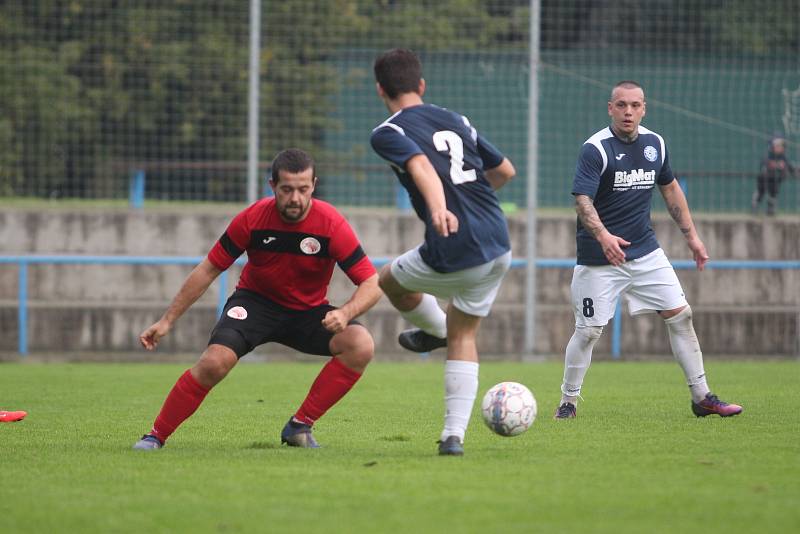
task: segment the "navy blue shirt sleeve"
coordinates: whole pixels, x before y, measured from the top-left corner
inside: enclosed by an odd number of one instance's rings
[[[594,199],[600,184],[601,175],[603,170],[603,159],[597,148],[592,143],[585,143],[582,147],[578,161],[576,172],[574,179],[572,191],[572,195],[586,195]]]
[[[412,157],[419,154],[424,154],[421,148],[412,140],[389,126],[383,126],[377,128],[373,133],[371,137],[371,144],[374,150],[379,156],[400,168],[405,169],[406,162]]]
[[[487,170],[495,168],[500,165],[505,158],[503,154],[490,142],[479,134],[477,136],[477,148],[480,156],[483,162],[483,170]]]
[[[658,185],[667,185],[671,183],[675,178],[673,173],[669,164],[668,152],[665,150],[664,159],[662,167],[658,177],[656,181]]]

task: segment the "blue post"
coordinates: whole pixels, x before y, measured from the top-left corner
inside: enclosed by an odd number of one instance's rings
[[[28,264],[24,261],[20,261],[18,275],[18,352],[23,356],[28,353],[27,326],[27,297],[28,275]]]
[[[396,182],[396,204],[397,208],[403,211],[408,211],[412,209],[412,207],[409,195],[407,191],[403,186]]]
[[[686,178],[680,177],[682,178],[678,178],[678,183],[684,194],[684,196],[688,197],[688,182]]]
[[[222,272],[218,279],[219,281],[219,291],[217,309],[217,318],[221,317],[226,301],[228,272],[227,270]]]
[[[613,320],[612,329],[612,359],[619,359],[621,354],[621,319],[622,315],[621,308],[621,303],[618,299]]]
[[[140,169],[134,169],[131,173],[129,187],[129,206],[136,209],[141,209],[143,205],[145,193],[145,171]]]

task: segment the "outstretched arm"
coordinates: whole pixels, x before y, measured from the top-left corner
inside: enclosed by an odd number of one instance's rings
[[[693,222],[684,193],[680,187],[677,180],[674,180],[668,184],[659,186],[669,213],[672,218],[676,223],[687,241],[687,245],[691,251],[698,270],[702,271],[709,258],[704,244],[700,239]]]
[[[630,243],[624,239],[610,233],[603,224],[594,206],[592,199],[586,195],[577,194],[575,197],[575,205],[577,214],[581,223],[595,238],[599,242],[608,261],[613,265],[618,266],[625,262],[625,254],[622,248],[630,245]]]
[[[455,215],[447,210],[445,194],[441,181],[429,159],[424,154],[418,154],[406,161],[406,170],[411,176],[416,186],[425,200],[434,228],[439,235],[446,237],[458,231],[458,221]]]
[[[495,191],[501,188],[515,176],[515,169],[512,163],[505,157],[502,162],[496,167],[484,171],[484,174],[487,180]]]
[[[160,319],[141,333],[139,338],[142,345],[148,350],[153,350],[157,347],[159,340],[169,332],[172,326],[182,315],[208,288],[219,275],[221,271],[210,262],[207,257],[195,267],[186,279],[168,308]]]
[[[351,297],[344,305],[337,309],[329,311],[322,321],[322,325],[331,332],[338,333],[344,330],[350,320],[366,312],[376,304],[383,294],[378,284],[378,274],[376,273],[359,284]]]

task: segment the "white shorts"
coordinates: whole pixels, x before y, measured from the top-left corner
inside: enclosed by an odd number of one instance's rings
[[[676,274],[662,249],[659,248],[643,257],[628,261],[619,266],[608,265],[598,266],[577,265],[574,270],[571,286],[571,293],[576,326],[605,326],[613,316],[620,296],[625,295],[630,315],[636,315],[674,309],[688,305]]]
[[[396,258],[391,265],[391,274],[402,287],[410,291],[427,293],[451,302],[459,310],[472,316],[487,317],[503,279],[510,266],[511,258],[510,251],[487,263],[459,271],[448,273],[439,273],[427,265],[421,258],[418,247]]]

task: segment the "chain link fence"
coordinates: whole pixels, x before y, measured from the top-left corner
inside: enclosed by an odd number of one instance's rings
[[[143,174],[146,201],[245,201],[249,1],[105,1],[35,2],[8,0],[0,7],[0,197],[128,199],[132,178]],[[541,36],[538,193],[540,207],[569,207],[571,200],[565,185],[572,177],[578,148],[586,138],[608,122],[605,105],[611,86],[620,79],[635,79],[645,87],[649,107],[645,125],[663,134],[671,147],[673,167],[683,179],[695,210],[730,213],[748,210],[759,164],[773,135],[788,137],[790,159],[797,158],[800,99],[800,4],[797,0],[692,2],[687,0],[633,1],[546,0],[541,2]],[[261,177],[275,152],[290,145],[307,149],[320,160],[321,194],[340,204],[391,206],[397,201],[393,178],[368,147],[369,133],[387,114],[375,95],[371,66],[375,54],[391,46],[412,47],[423,57],[430,101],[462,112],[515,161],[522,178],[501,193],[503,201],[524,205],[526,168],[530,1],[472,0],[429,2],[288,0],[262,3],[260,138]],[[785,179],[778,198],[778,213],[798,213],[800,194],[797,178]]]

